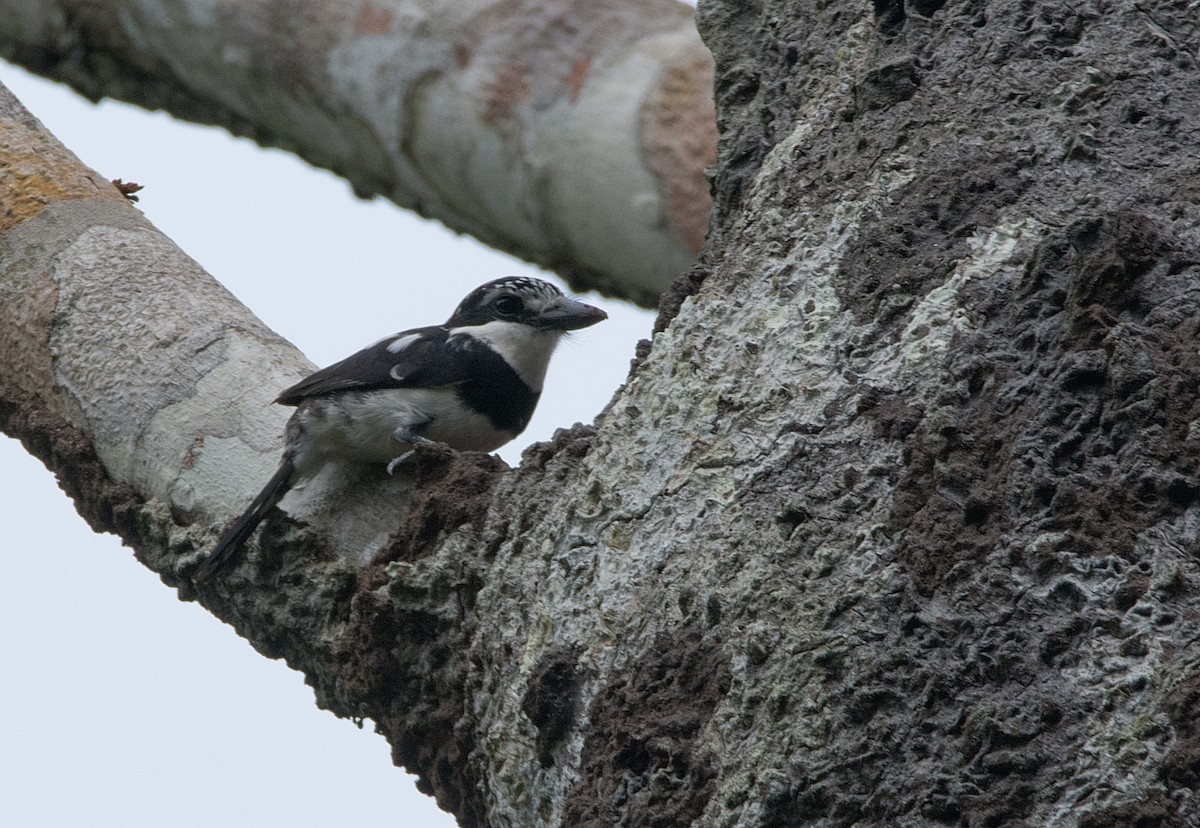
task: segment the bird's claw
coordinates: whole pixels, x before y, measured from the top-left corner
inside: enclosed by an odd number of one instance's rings
[[[414,456],[418,447],[423,446],[435,446],[439,444],[435,441],[419,435],[404,427],[395,428],[392,436],[397,442],[409,444],[412,448],[391,460],[386,468],[388,474],[393,476],[397,467]]]
[[[412,449],[391,460],[387,465],[386,470],[388,475],[393,476],[397,467],[411,458],[415,453],[415,449]]]

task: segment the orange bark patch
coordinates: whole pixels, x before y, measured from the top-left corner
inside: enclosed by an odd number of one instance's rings
[[[6,231],[19,224],[37,215],[52,203],[62,200],[66,195],[54,182],[43,175],[34,174],[11,179],[6,174],[0,182],[0,232]],[[3,159],[0,159],[0,169],[4,166]]]
[[[379,7],[370,2],[363,2],[360,7],[355,22],[355,30],[356,34],[373,35],[383,35],[389,32],[395,16],[391,10]]]
[[[565,81],[570,93],[572,103],[577,102],[584,84],[589,74],[593,59],[589,54],[579,58],[573,62]]]
[[[92,178],[88,170],[63,148],[34,133],[20,130],[5,130],[0,126],[0,233],[36,216],[49,206],[57,202],[107,196],[121,199],[118,191],[108,183]]]
[[[648,96],[641,112],[640,136],[648,167],[655,175],[668,223],[692,252],[699,252],[706,235],[711,204],[705,168],[716,160],[716,139],[715,112],[711,93],[713,72],[711,58],[705,57],[669,67],[663,74],[657,87]]]
[[[532,94],[533,89],[529,66],[522,61],[512,60],[503,63],[482,90],[481,120],[490,124],[511,117],[515,109]]]

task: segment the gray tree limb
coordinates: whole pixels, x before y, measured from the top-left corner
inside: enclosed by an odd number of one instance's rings
[[[672,0],[573,0],[546,3],[487,0],[372,0],[365,2],[222,3],[211,0],[0,0],[0,56],[72,86],[91,98],[113,97],[193,121],[216,124],[266,145],[282,147],[343,176],[364,196],[379,195],[582,284],[652,305],[677,273],[691,265],[703,240],[710,203],[703,171],[714,155],[710,56],[696,35],[690,8]]]

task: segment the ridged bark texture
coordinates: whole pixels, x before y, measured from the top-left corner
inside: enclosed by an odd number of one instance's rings
[[[462,657],[462,706],[452,727],[477,809],[467,824],[629,826],[1195,825],[1200,745],[1200,566],[1200,430],[1200,288],[1196,135],[1200,133],[1200,83],[1189,11],[1169,3],[814,4],[701,4],[700,31],[715,53],[721,146],[715,174],[716,225],[703,261],[665,302],[660,334],[596,429],[504,478],[479,536],[458,535],[439,555],[462,546],[458,584],[468,584]],[[394,584],[428,583],[431,557],[393,568]]]
[[[715,176],[717,222],[703,266],[671,301],[676,313],[604,418],[579,469],[564,483],[526,478],[495,501],[483,548],[496,550],[474,594],[466,710],[479,739],[469,753],[492,825],[918,826],[1195,824],[1200,702],[1199,432],[1200,240],[1196,177],[1200,90],[1190,12],[1171,4],[997,2],[860,6],[810,3],[701,4],[701,32],[715,53],[721,146]]]

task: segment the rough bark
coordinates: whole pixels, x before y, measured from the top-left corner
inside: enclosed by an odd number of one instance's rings
[[[701,265],[667,298],[653,346],[600,420],[531,450],[515,471],[472,457],[428,459],[394,545],[361,567],[315,555],[304,528],[280,517],[247,564],[199,597],[265,651],[305,669],[321,704],[345,716],[369,717],[463,825],[982,826],[1196,825],[1200,698],[1198,342],[1200,72],[1191,10],[1173,2],[1052,4],[1048,2],[818,4],[701,4],[700,31],[714,52],[721,133],[713,232]],[[178,579],[188,562],[172,554],[189,535],[149,501],[120,526],[152,567]]]
[[[729,458],[725,480],[705,487],[723,497],[712,561],[689,554],[687,583],[705,606],[717,599],[733,687],[689,750],[720,761],[702,823],[737,825],[1195,825],[1197,651],[1197,329],[1200,319],[1196,138],[1200,104],[1195,11],[1174,3],[875,3],[873,17],[854,5],[777,2],[752,10],[730,4],[701,4],[700,31],[715,54],[721,136],[709,278],[670,326],[671,341],[696,342],[700,330],[723,332],[690,367],[731,390],[710,404],[713,450]],[[635,777],[615,760],[605,791]]]
[[[690,8],[672,0],[557,0],[549,3],[520,0],[361,0],[357,2],[223,2],[219,0],[0,0],[0,56],[71,85],[93,99],[113,97],[227,129],[294,152],[347,178],[361,195],[380,195],[585,285],[651,304],[676,275],[693,261],[703,240],[710,203],[703,171],[714,155],[710,57],[696,35]]]

